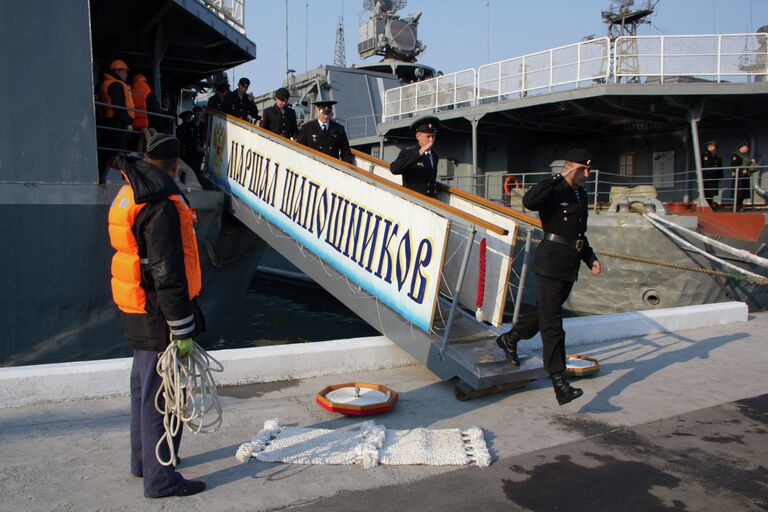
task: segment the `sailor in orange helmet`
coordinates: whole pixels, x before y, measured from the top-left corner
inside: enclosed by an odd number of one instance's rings
[[[156,114],[160,113],[160,103],[156,95],[149,85],[145,75],[136,72],[133,76],[131,91],[134,104],[136,110],[132,125],[135,130],[141,130],[143,137],[139,137],[139,143],[137,149],[143,151],[146,142],[157,129],[160,118],[151,114]]]
[[[110,62],[109,71],[103,75],[103,79],[99,89],[98,100],[108,106],[100,105],[100,124],[103,128],[99,132],[99,158],[100,169],[103,173],[109,158],[115,154],[126,150],[128,130],[132,130],[132,124],[134,117],[134,104],[130,88],[127,83],[128,73],[128,67],[123,60],[117,59]]]

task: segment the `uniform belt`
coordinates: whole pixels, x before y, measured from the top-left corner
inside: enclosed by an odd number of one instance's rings
[[[572,240],[562,236],[556,234],[550,233],[545,233],[544,239],[572,247],[574,247],[577,251],[581,251],[584,245],[584,240],[582,239]]]

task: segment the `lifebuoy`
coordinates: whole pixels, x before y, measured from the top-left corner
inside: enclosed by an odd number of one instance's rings
[[[505,180],[503,186],[504,193],[507,195],[511,195],[511,189],[510,184],[514,183],[514,189],[520,189],[520,182],[512,175],[508,175]]]

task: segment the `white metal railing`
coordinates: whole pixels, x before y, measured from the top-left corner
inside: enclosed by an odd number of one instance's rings
[[[208,7],[222,18],[237,28],[241,33],[245,34],[244,15],[244,8],[245,0],[198,0]]]
[[[379,115],[370,114],[363,116],[356,116],[347,118],[342,124],[344,124],[347,135],[349,139],[354,139],[375,136],[377,135],[377,126]],[[336,119],[339,123],[343,121]]]
[[[649,81],[668,82],[673,79],[687,82],[701,80],[721,82],[725,79],[729,81],[745,81],[753,77],[768,75],[768,33],[751,33],[749,34],[650,36],[619,37],[615,42],[615,54],[613,75],[618,83],[622,78],[629,78],[636,82]]]
[[[610,39],[604,37],[488,64],[481,66],[478,70],[477,100],[492,98],[507,99],[511,96],[523,97],[535,91],[551,92],[556,88],[572,85],[579,86],[582,82],[607,79],[610,69]]]
[[[395,88],[389,89],[384,92],[384,120],[426,111],[435,111],[445,108],[459,108],[464,105],[473,105],[476,97],[476,72],[473,68]]]
[[[609,206],[618,190],[613,188],[653,187],[659,200],[663,202],[682,202],[687,203],[698,196],[695,170],[673,171],[667,173],[626,176],[613,172],[595,170],[590,173],[590,179],[585,186],[589,202],[595,208]],[[465,191],[478,195],[492,201],[523,210],[522,197],[529,188],[539,181],[551,176],[551,172],[495,172],[491,173],[447,177],[438,175],[439,180]],[[705,195],[711,195],[718,209],[736,211],[740,203],[752,206],[764,206],[768,201],[768,166],[751,166],[752,175],[740,178],[734,172],[734,167],[717,168],[718,177],[705,179],[704,184]],[[504,185],[510,176],[512,178],[506,188]],[[668,185],[660,186],[660,182]]]
[[[688,83],[701,80],[721,82],[725,79],[730,82],[745,81],[768,78],[768,33],[749,33],[745,34],[618,37],[613,44],[613,62],[611,66],[611,42],[607,37],[595,39],[484,65],[477,70],[471,69],[387,90],[384,94],[384,110],[382,122],[425,112],[460,108],[477,105],[482,101],[515,99],[538,93],[546,93],[589,85],[619,83],[623,80],[635,83]]]

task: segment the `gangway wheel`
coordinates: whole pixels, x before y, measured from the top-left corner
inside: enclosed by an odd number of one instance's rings
[[[526,385],[533,380],[525,380],[506,383],[491,386],[486,388],[478,389],[473,389],[463,381],[459,380],[455,383],[454,391],[454,395],[457,400],[462,401],[466,401],[485,396],[522,388],[526,386]]]

